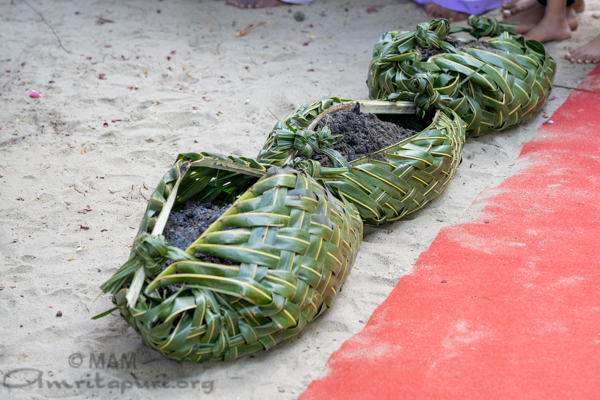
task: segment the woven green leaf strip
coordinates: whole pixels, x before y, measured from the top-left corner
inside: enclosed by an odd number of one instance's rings
[[[545,103],[551,91],[556,64],[541,43],[512,34],[509,27],[493,19],[470,17],[469,22],[473,28],[456,28],[449,33],[467,31],[477,36],[501,33],[498,37],[487,40],[487,46],[476,42],[459,49],[442,40],[449,31],[441,20],[434,20],[429,23],[419,24],[418,29],[412,32],[389,32],[383,35],[375,46],[367,80],[371,99],[406,99],[409,93],[415,94],[414,78],[428,73],[435,92],[452,99],[448,105],[467,123],[467,137],[514,126],[540,109]],[[425,58],[423,51],[431,48],[438,49],[442,52]],[[428,37],[426,42],[418,40],[423,37]]]
[[[362,240],[362,222],[356,209],[352,204],[340,201],[313,179],[296,170],[272,168],[268,171],[253,160],[203,153],[181,155],[171,170],[166,174],[153,195],[128,262],[103,287],[103,291],[113,293],[113,301],[129,324],[139,332],[145,345],[172,359],[186,361],[228,360],[256,351],[269,348],[300,331],[303,327],[331,305],[354,261]],[[220,203],[234,201],[231,207],[184,252],[169,246],[161,235],[164,215],[168,215],[172,207],[189,199]],[[204,262],[193,256],[199,252],[233,261],[233,266]],[[140,279],[140,288],[136,290],[136,279]]]

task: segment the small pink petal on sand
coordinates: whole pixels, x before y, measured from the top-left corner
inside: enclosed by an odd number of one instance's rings
[[[109,125],[106,121],[103,125],[104,127],[108,127]]]
[[[380,11],[375,7],[369,7],[371,8],[367,8],[366,12],[369,13],[374,13]]]
[[[173,50],[169,53],[172,55],[173,55],[177,52],[174,50]]]
[[[77,70],[81,70],[85,67],[81,66],[77,66],[76,68]]]
[[[103,80],[105,80],[105,73],[101,73],[98,75],[98,79]]]
[[[113,120],[110,122],[114,123],[117,121]]]
[[[556,96],[552,96],[549,100],[551,101],[556,100]]]
[[[45,97],[45,96],[34,90],[31,90],[29,93],[29,97],[34,98],[36,98]]]

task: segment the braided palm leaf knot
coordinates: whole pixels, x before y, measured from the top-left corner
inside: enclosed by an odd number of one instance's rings
[[[135,239],[129,259],[110,279],[101,286],[102,290],[106,293],[109,292],[115,294],[130,278],[134,274],[143,267],[145,276],[152,276],[161,272],[164,262],[168,259],[174,261],[192,260],[192,258],[183,251],[177,248],[169,246],[165,241],[163,235],[143,234]],[[137,295],[131,297],[137,299]]]
[[[468,23],[473,29],[468,30],[471,35],[477,38],[484,37],[492,37],[499,36],[505,32],[515,33],[514,29],[509,24],[498,21],[497,19],[484,17],[475,15],[471,15],[468,19]]]
[[[315,152],[321,155],[323,147],[331,148],[342,139],[342,135],[332,135],[330,129],[325,128],[317,131],[307,130],[299,130],[295,132],[293,147],[302,155],[308,158]]]
[[[423,49],[428,49],[432,47],[439,48],[441,47],[441,39],[447,36],[450,31],[450,21],[443,19],[435,19],[428,22],[418,24],[414,37],[417,45]]]
[[[434,90],[433,86],[435,77],[431,74],[427,73],[417,73],[411,80],[411,84],[415,93],[416,93],[414,100],[417,110],[417,114],[422,117],[424,117],[425,113],[434,107],[439,108],[442,97],[439,92]]]
[[[149,273],[155,274],[159,272],[165,260],[165,257],[169,249],[169,247],[165,241],[163,235],[153,235],[145,234],[136,238],[133,245],[131,257],[135,257],[139,260],[143,261],[144,266]]]

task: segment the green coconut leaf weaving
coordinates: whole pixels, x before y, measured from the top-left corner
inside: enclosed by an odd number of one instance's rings
[[[130,258],[102,287],[104,292],[113,294],[113,301],[126,321],[141,335],[144,344],[171,359],[196,362],[233,359],[258,350],[267,349],[302,330],[304,326],[328,308],[336,297],[354,261],[362,240],[362,222],[354,205],[339,200],[312,178],[294,169],[266,168],[250,159],[191,153],[181,155],[153,193],[133,246]],[[162,233],[167,217],[172,208],[188,200],[211,201],[215,203],[234,203],[188,249],[181,250],[167,244]],[[206,262],[194,257],[200,253],[220,258],[224,263]]]
[[[468,21],[472,28],[459,28],[451,30],[449,20],[439,19],[417,25],[417,30],[410,32],[386,32],[375,46],[367,80],[371,99],[404,100],[419,96],[424,97],[434,94],[435,98],[416,106],[426,110],[433,106],[446,105],[457,113],[467,124],[467,136],[473,136],[514,126],[540,109],[545,103],[551,91],[556,64],[542,44],[511,33],[511,28],[493,19],[471,16]],[[485,35],[498,36],[484,41],[461,42],[447,35],[467,31],[478,37]],[[421,84],[415,86],[415,77]]]

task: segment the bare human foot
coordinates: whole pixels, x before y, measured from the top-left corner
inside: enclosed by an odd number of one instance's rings
[[[565,55],[565,58],[571,61],[571,63],[600,63],[600,34],[586,44]]]
[[[576,13],[580,13],[585,11],[585,1],[583,0],[576,0],[572,7],[575,11]]]
[[[547,8],[536,1],[534,5],[528,9],[505,18],[508,21],[518,22],[518,24],[515,28],[516,32],[520,34],[525,34],[529,32],[541,22],[544,17]],[[578,26],[578,18],[573,7],[568,7],[566,10],[566,15],[569,28],[572,31],[576,30]]]
[[[525,36],[524,38],[536,40],[543,43],[553,41],[558,41],[572,38],[572,32],[569,26],[569,23],[566,16],[561,16],[554,13],[548,12],[537,25],[530,30]],[[576,13],[569,7],[574,14]],[[563,10],[559,13],[562,14]]]
[[[434,3],[426,3],[425,8],[426,14],[428,18],[443,18],[448,19],[451,21],[455,21],[466,20],[469,16],[468,14],[451,10]]]
[[[244,9],[251,8],[266,8],[279,6],[287,4],[278,0],[227,0],[227,4],[240,8]]]
[[[506,18],[519,13],[523,11],[527,10],[539,4],[536,0],[514,0],[508,1],[503,2],[502,6],[503,12],[503,16]]]
[[[509,19],[510,17],[532,8],[535,6],[541,4],[536,0],[511,0],[505,1],[502,5],[504,19]],[[585,11],[585,0],[576,0],[574,4],[571,6],[576,13],[580,13]]]

